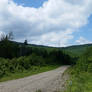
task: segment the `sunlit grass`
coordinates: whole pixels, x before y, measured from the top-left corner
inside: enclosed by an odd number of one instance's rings
[[[92,73],[84,72],[80,72],[79,74],[75,75],[76,74],[71,74],[70,79],[67,83],[67,88],[66,92],[92,92]],[[71,69],[67,72],[71,72],[73,70]]]

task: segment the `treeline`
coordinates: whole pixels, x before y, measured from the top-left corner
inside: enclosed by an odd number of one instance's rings
[[[0,77],[2,77],[11,73],[22,72],[25,70],[28,70],[33,68],[33,66],[38,66],[38,67],[50,65],[64,65],[71,64],[72,62],[72,61],[71,57],[67,54],[66,54],[62,51],[60,49],[56,49],[49,52],[44,48],[40,49],[42,48],[38,48],[34,47],[36,48],[29,47],[28,42],[27,44],[27,40],[26,39],[24,43],[19,43],[11,41],[12,35],[13,34],[9,34],[7,35],[2,37],[1,41],[0,42]]]
[[[32,49],[31,48],[27,46],[27,42],[26,39],[24,43],[19,43],[12,41],[12,36],[11,38],[12,34],[11,33],[7,35],[3,35],[1,38],[0,43],[0,57],[7,58],[11,59],[17,57],[30,55],[32,53]]]
[[[65,64],[71,64],[71,57],[70,56],[59,49],[55,49],[49,52],[44,48],[40,48],[34,47],[33,48],[28,46],[28,45],[24,43],[20,44],[6,39],[0,42],[0,57],[2,58],[9,59],[18,58],[24,56],[30,56],[34,54],[35,56],[39,56],[43,58],[49,62],[47,63],[51,63],[52,65],[52,63]],[[34,56],[33,58],[35,58]]]

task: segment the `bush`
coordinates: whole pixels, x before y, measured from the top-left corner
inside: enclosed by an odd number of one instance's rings
[[[44,61],[43,57],[35,55],[37,54],[32,54],[31,57],[31,65],[36,66],[40,66],[45,65],[45,59]]]
[[[76,68],[80,70],[78,71],[81,71],[88,72],[86,71],[91,72],[92,70],[91,71],[92,67],[92,48],[91,48],[87,49],[87,50],[81,57],[80,55],[80,59],[78,61],[76,66],[78,66]]]
[[[91,62],[88,66],[88,72],[91,72],[92,74],[92,64]]]
[[[0,77],[4,76],[4,75],[8,74],[9,68],[8,70],[9,64],[8,62],[10,61],[8,59],[4,59],[0,58]]]

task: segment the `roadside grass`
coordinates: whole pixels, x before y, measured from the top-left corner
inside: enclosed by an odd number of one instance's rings
[[[35,92],[42,92],[40,89]]]
[[[46,66],[40,66],[42,67],[38,66],[32,66],[32,68],[28,70],[22,71],[24,72],[20,72],[12,73],[11,75],[11,73],[1,78],[0,77],[0,82],[4,82],[5,81],[18,79],[30,76],[40,73],[45,72],[56,69],[57,68],[61,66],[59,65],[50,65]]]
[[[75,73],[73,73],[74,69],[75,68],[70,68],[67,72],[69,73],[70,77],[71,78],[67,81],[66,85],[67,83],[66,87],[67,85],[67,88],[65,92],[92,92],[92,73],[84,72],[80,72],[79,74]]]

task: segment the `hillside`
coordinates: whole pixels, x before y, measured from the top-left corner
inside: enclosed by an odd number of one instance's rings
[[[30,50],[30,48],[35,50],[36,49],[40,49],[38,50],[43,49],[44,49],[48,52],[50,52],[54,50],[59,50],[57,49],[62,50],[72,56],[79,56],[83,54],[86,50],[87,49],[92,46],[92,44],[91,44],[77,45],[65,47],[54,47],[41,45],[32,44],[28,44],[27,43],[26,48],[29,48]],[[13,42],[16,46],[20,45],[18,46],[23,47],[24,43],[17,42]]]
[[[83,45],[79,45],[71,46],[63,48],[66,52],[74,56],[79,56],[85,52],[89,47],[92,47],[92,44],[85,44]]]
[[[87,44],[81,45],[77,45],[65,47],[55,47],[45,46],[41,45],[29,44],[28,47],[37,48],[43,49],[41,48],[43,48],[47,50],[48,52],[56,49],[60,49],[64,51],[70,55],[76,56],[80,56],[81,55],[90,47],[92,47],[92,44]]]

